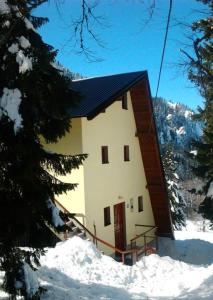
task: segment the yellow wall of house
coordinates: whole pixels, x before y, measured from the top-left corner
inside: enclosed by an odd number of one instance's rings
[[[72,128],[70,132],[56,144],[46,145],[46,149],[56,152],[67,154],[87,153],[89,155],[79,170],[74,170],[72,174],[68,174],[65,178],[60,178],[66,182],[75,182],[80,184],[75,191],[68,192],[67,195],[62,195],[56,198],[71,212],[82,213],[86,215],[86,226],[94,233],[94,224],[96,227],[97,236],[105,240],[113,245],[115,244],[114,231],[114,205],[125,201],[126,227],[126,231],[127,245],[136,233],[135,224],[155,225],[148,191],[146,187],[146,180],[141,155],[138,138],[135,137],[136,127],[131,102],[130,95],[128,92],[128,110],[123,110],[121,101],[116,101],[106,109],[105,113],[101,113],[92,120],[87,120],[87,118],[78,118],[72,120]],[[109,152],[109,164],[102,164],[101,153],[101,146],[108,146]],[[110,206],[111,218],[111,224],[104,227],[104,207]],[[125,162],[123,156],[123,149],[124,145],[129,145],[130,153],[130,161]],[[143,202],[144,210],[138,213],[138,196],[143,196]],[[98,243],[99,247],[108,254],[114,252],[102,246]],[[133,209],[130,208],[130,198],[133,203]]]
[[[84,164],[85,203],[85,209],[87,225],[91,232],[96,224],[97,236],[104,239],[113,245],[115,244],[114,235],[114,217],[113,206],[118,203],[125,202],[127,243],[129,243],[131,238],[136,235],[135,226],[136,223],[150,225],[154,225],[154,220],[148,191],[146,187],[146,180],[141,155],[138,138],[135,137],[136,127],[131,102],[130,95],[128,92],[128,110],[122,109],[121,101],[116,101],[106,109],[105,113],[101,113],[92,120],[89,121],[85,118],[82,119],[82,144],[83,152],[90,154]],[[101,146],[108,146],[109,152],[109,164],[102,164],[101,155]],[[104,227],[104,207],[110,206],[111,216],[111,225]],[[130,161],[125,162],[123,156],[123,145],[129,145],[130,151]],[[143,196],[144,212],[138,212],[138,196]],[[133,210],[130,209],[130,199],[133,199]],[[102,249],[107,253],[113,252],[103,247]]]
[[[60,176],[56,177],[64,182],[71,183],[78,183],[78,187],[74,190],[67,192],[67,194],[63,194],[59,196],[56,196],[56,199],[67,209],[71,212],[76,213],[81,213],[85,214],[85,206],[84,197],[85,199],[84,190],[84,170],[82,165],[78,170],[74,170],[69,174],[65,176]],[[58,153],[73,155],[78,154],[82,154],[82,123],[81,118],[74,118],[71,123],[72,127],[69,133],[66,134],[58,143],[54,144],[45,144],[45,149]]]

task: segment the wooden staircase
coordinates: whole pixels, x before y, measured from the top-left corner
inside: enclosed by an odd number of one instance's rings
[[[83,239],[87,239],[85,231],[79,226],[78,225],[74,220],[68,220],[70,221],[65,224],[69,227],[69,228],[64,235],[64,239],[67,239],[74,236],[77,236]]]
[[[84,216],[80,214],[70,214],[56,199],[55,201],[59,206],[62,211],[68,215],[69,221],[65,224],[70,228],[65,232],[60,234],[60,239],[61,241],[65,240],[74,236],[78,236],[85,239],[92,241],[97,247],[98,242],[103,245],[111,249],[112,253],[116,253],[120,261],[125,264],[129,264],[129,261],[131,261],[131,264],[135,264],[137,262],[141,255],[147,255],[156,252],[158,247],[157,237],[156,233],[157,227],[149,225],[145,225],[135,224],[136,227],[142,227],[149,228],[142,233],[137,235],[131,240],[131,244],[127,248],[126,250],[122,250],[117,248],[113,245],[95,235],[89,230],[85,227],[84,222],[84,218],[83,219],[83,224],[79,221],[77,217],[84,217]],[[144,240],[143,245],[139,242],[141,238]],[[155,248],[151,244],[154,240]],[[150,233],[154,230],[154,235]]]

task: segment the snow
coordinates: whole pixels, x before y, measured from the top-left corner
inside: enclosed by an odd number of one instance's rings
[[[26,287],[26,292],[29,297],[33,297],[31,296],[35,295],[39,288],[39,284],[38,280],[37,275],[31,268],[27,263],[24,263],[23,268],[24,276],[24,280]]]
[[[23,286],[23,282],[22,282],[18,280],[16,280],[15,283],[15,288],[17,289],[21,289]]]
[[[19,39],[19,44],[20,42],[21,47],[25,49],[30,47],[31,45],[28,39],[27,39],[23,36],[22,35]]]
[[[111,258],[101,254],[92,243],[83,240],[77,237],[73,237],[65,242],[59,243],[54,249],[50,249],[42,260],[42,266],[38,272],[41,284],[48,289],[47,293],[42,296],[42,300],[59,299],[121,299],[171,299],[172,296],[176,299],[213,299],[213,260],[212,256],[213,246],[213,236],[207,233],[209,242],[198,240],[197,235],[194,244],[192,237],[195,233],[184,232],[177,232],[177,241],[173,241],[165,238],[160,240],[161,251],[168,256],[168,253],[173,254],[173,258],[167,256],[151,255],[147,257],[143,257],[137,264],[132,267],[123,265],[116,262]],[[201,238],[205,233],[199,233]],[[191,262],[183,262],[183,260]]]
[[[186,230],[175,232],[176,241],[166,238],[160,238],[160,248],[159,255],[153,254],[143,258],[133,266],[126,266],[115,261],[110,257],[103,255],[91,242],[83,240],[78,237],[71,238],[64,242],[58,243],[55,248],[49,249],[46,254],[41,260],[41,268],[36,272],[41,286],[46,288],[46,292],[41,296],[41,300],[63,300],[68,299],[77,300],[81,299],[90,300],[119,300],[123,299],[128,300],[132,299],[143,300],[147,299],[152,300],[168,300],[177,299],[200,300],[213,300],[213,231],[205,232],[198,232],[196,223],[188,220]],[[30,280],[30,287],[38,287],[36,281]],[[4,299],[5,294],[0,292],[0,299]]]
[[[167,120],[171,120],[173,116],[171,115],[173,114],[168,114],[166,118]]]
[[[47,207],[51,209],[52,215],[52,221],[53,223],[56,227],[65,225],[59,214],[60,210],[55,206],[53,202],[49,199],[47,202]]]
[[[193,150],[189,152],[195,156],[197,155],[197,150]]]
[[[6,20],[3,24],[3,25],[1,26],[6,27],[8,28],[10,25],[10,21],[8,20]]]
[[[202,192],[204,187],[205,187],[206,183],[204,179],[200,184],[197,185],[195,191],[196,189],[196,193],[201,193]]]
[[[175,103],[168,101],[168,103],[169,107],[170,107],[175,110],[177,107],[177,103]]]
[[[24,55],[23,51],[21,50],[19,50],[16,57],[16,61],[19,65],[19,73],[26,73],[24,72],[32,70],[32,58],[30,58]]]
[[[207,241],[206,238],[205,233],[203,236],[202,233],[205,232],[209,232],[213,233],[213,231],[211,228],[211,223],[208,219],[204,219],[201,214],[196,213],[196,214],[193,215],[193,220],[186,220],[186,227],[182,229],[185,231],[193,232],[193,234],[199,236],[199,239],[203,239]],[[211,242],[211,240],[207,240],[210,242]],[[201,235],[200,233],[201,231]],[[207,236],[208,238],[208,235]]]
[[[14,122],[14,132],[17,133],[22,126],[22,118],[19,112],[19,108],[21,101],[21,93],[19,89],[9,89],[5,87],[3,90],[3,94],[1,98],[0,99],[0,119],[4,113],[6,115]],[[2,114],[1,111],[1,109],[2,110]]]
[[[9,52],[13,54],[17,53],[19,49],[19,47],[17,43],[13,43],[8,49]]]
[[[7,3],[7,0],[0,0],[0,14],[6,14],[10,12],[10,9]]]
[[[185,118],[191,118],[193,114],[193,112],[189,110],[186,110],[184,114]]]
[[[210,184],[207,195],[207,197],[209,197],[213,198],[213,180]]]
[[[32,58],[25,55],[23,51],[19,49],[19,45],[17,43],[13,43],[8,49],[9,52],[13,54],[16,54],[16,61],[19,65],[19,73],[23,73],[22,74],[28,71],[32,70]],[[22,35],[19,39],[19,43],[22,48],[25,49],[29,48],[31,45],[28,39],[27,39],[23,36]]]
[[[180,128],[176,130],[177,135],[181,135],[186,134],[186,132],[184,126],[181,126]]]
[[[32,30],[36,32],[36,31],[32,23],[26,18],[24,18],[25,25],[28,30]]]

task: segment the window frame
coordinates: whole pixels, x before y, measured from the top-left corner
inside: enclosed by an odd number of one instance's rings
[[[122,109],[127,110],[128,110],[128,102],[127,93],[124,93],[122,96],[122,100],[121,98],[122,104]]]
[[[111,219],[110,206],[106,206],[108,207],[104,207],[104,225],[105,227],[111,225]]]
[[[102,164],[108,164],[109,162],[109,161],[108,146],[101,146],[101,154]]]
[[[143,212],[144,210],[143,200],[143,196],[138,196],[138,212]]]
[[[129,145],[124,145],[123,149],[124,153],[123,151],[124,155],[124,161],[130,161],[130,152]]]

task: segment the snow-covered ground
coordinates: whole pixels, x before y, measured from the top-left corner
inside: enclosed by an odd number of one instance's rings
[[[188,222],[186,230],[175,233],[176,237],[175,241],[168,239],[160,239],[160,255],[151,255],[143,258],[135,265],[131,267],[116,262],[111,258],[102,254],[95,248],[93,244],[76,237],[60,243],[53,249],[49,249],[45,257],[42,258],[42,267],[37,271],[39,279],[41,285],[46,288],[46,293],[42,296],[42,300],[66,300],[93,299],[108,300],[151,299],[155,300],[188,299],[194,300],[213,299],[213,231],[205,232],[198,232],[196,227],[192,222]],[[0,290],[0,300],[8,299]]]

